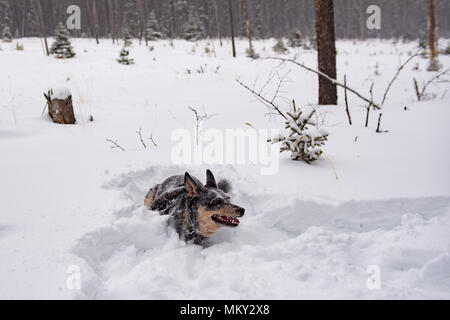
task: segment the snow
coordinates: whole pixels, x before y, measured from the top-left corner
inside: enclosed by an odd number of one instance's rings
[[[195,141],[194,116],[188,105],[211,116],[204,121],[203,130],[248,129],[247,122],[257,129],[283,129],[284,119],[266,115],[267,109],[237,83],[236,79],[260,89],[274,73],[288,78],[276,100],[285,111],[292,98],[306,113],[317,101],[317,76],[298,67],[271,60],[252,60],[245,57],[246,40],[237,40],[238,58],[232,59],[229,40],[221,48],[215,40],[216,56],[206,53],[207,40],[195,44],[183,41],[160,41],[152,43],[153,51],[135,41],[130,53],[136,65],[124,66],[115,62],[121,47],[103,39],[99,47],[93,39],[73,39],[76,58],[62,60],[44,57],[39,39],[22,39],[25,51],[15,51],[13,45],[2,44],[0,55],[0,257],[0,298],[111,299],[115,298],[162,299],[176,298],[279,299],[323,298],[364,299],[450,299],[450,174],[448,168],[450,157],[448,122],[450,118],[448,83],[442,82],[431,85],[428,92],[437,94],[435,100],[416,102],[412,78],[422,84],[434,75],[426,70],[428,61],[419,57],[406,67],[394,84],[383,108],[382,128],[389,133],[375,133],[379,111],[371,111],[369,128],[365,128],[366,104],[349,92],[349,105],[354,125],[349,127],[341,88],[339,107],[323,106],[317,108],[319,131],[331,133],[323,148],[336,170],[338,180],[325,156],[311,165],[289,159],[289,154],[281,154],[279,170],[276,175],[260,175],[262,164],[242,165],[176,165],[171,161],[172,133],[177,129],[188,129]],[[213,245],[205,249],[184,243],[166,224],[167,219],[145,209],[142,201],[149,188],[171,176],[187,171],[204,182],[207,167],[214,172],[217,180],[226,177],[232,184],[232,202],[247,209],[238,229],[221,229],[212,239]],[[339,81],[346,75],[348,84],[367,97],[373,81],[375,100],[380,101],[397,68],[414,49],[415,43],[370,40],[365,42],[337,41]],[[77,124],[72,126],[55,125],[41,113],[46,102],[42,95],[49,86],[67,88],[72,94]],[[70,266],[81,267],[82,290],[71,290],[67,285]],[[262,56],[273,56],[271,49],[276,40],[255,41],[255,50]],[[372,265],[380,270],[380,289],[369,289],[367,285]],[[298,59],[309,66],[316,67],[315,52],[298,50]],[[265,87],[263,94],[271,98],[277,86],[276,79]],[[441,55],[440,62],[447,69],[450,65],[450,57]],[[140,127],[147,145],[144,149],[137,133]],[[114,140],[127,151],[114,148],[106,139]],[[148,140],[152,135],[157,147]],[[412,70],[416,62],[420,70]]]
[[[50,88],[46,91],[49,92],[50,92],[52,100],[53,99],[64,100],[68,98],[71,94],[70,89],[66,87],[59,87],[55,88]]]

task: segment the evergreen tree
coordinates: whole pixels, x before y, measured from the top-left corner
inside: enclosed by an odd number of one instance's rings
[[[291,32],[289,39],[288,45],[293,48],[300,47],[303,45],[303,41],[301,32],[297,29],[293,29]]]
[[[145,35],[147,40],[150,41],[154,41],[162,38],[162,35],[160,31],[159,33],[159,25],[155,15],[154,11],[152,11],[149,17],[147,22]]]
[[[278,39],[276,44],[273,47],[274,52],[281,54],[285,54],[289,52],[289,51],[286,47],[282,38],[281,38],[279,39]]]
[[[3,27],[2,36],[3,42],[11,42],[12,40],[12,36],[11,31],[8,25],[6,24],[5,23]]]
[[[56,58],[61,59],[71,58],[75,56],[75,51],[74,53],[73,48],[71,45],[68,32],[64,25],[60,22],[57,27],[55,33],[55,41],[52,45],[50,53],[56,55]]]
[[[205,37],[205,28],[202,22],[199,18],[195,13],[195,11],[192,7],[191,9],[188,16],[187,22],[184,24],[183,29],[183,37],[185,40],[192,41],[196,41]]]
[[[120,63],[125,65],[129,65],[134,64],[134,60],[128,57],[130,53],[128,48],[132,45],[131,37],[129,32],[126,28],[123,33],[123,42],[124,40],[123,46],[120,52],[120,57],[116,60]]]

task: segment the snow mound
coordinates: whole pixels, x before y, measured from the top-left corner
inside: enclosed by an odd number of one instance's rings
[[[83,261],[83,287],[79,298],[114,299],[256,299],[357,298],[450,298],[449,268],[450,264],[450,239],[448,232],[450,225],[450,197],[351,202],[331,204],[318,199],[288,199],[269,193],[255,184],[247,177],[240,177],[230,167],[213,170],[217,177],[227,177],[233,185],[232,201],[248,209],[239,228],[220,230],[212,239],[213,245],[205,249],[180,241],[176,232],[167,226],[167,218],[146,210],[143,205],[143,198],[150,187],[171,175],[184,173],[181,167],[155,167],[126,173],[107,183],[104,187],[121,190],[123,198],[119,202],[125,204],[115,212],[112,224],[85,234],[72,249]],[[366,284],[369,276],[366,268],[377,265],[381,272],[381,290],[369,290]],[[203,168],[189,171],[204,182]]]

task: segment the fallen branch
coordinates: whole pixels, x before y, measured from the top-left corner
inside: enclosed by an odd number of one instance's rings
[[[362,95],[355,90],[350,87],[346,86],[346,84],[343,84],[338,81],[319,71],[313,69],[293,59],[289,59],[277,57],[268,57],[264,59],[274,60],[278,60],[284,62],[289,62],[297,65],[324,78],[328,80],[333,83],[333,84],[348,90],[357,96],[361,99],[371,104],[374,108],[379,109],[381,109],[381,107],[372,101]]]

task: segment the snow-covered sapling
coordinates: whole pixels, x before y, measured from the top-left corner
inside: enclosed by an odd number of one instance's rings
[[[303,40],[301,32],[297,29],[293,29],[289,37],[288,45],[293,48],[300,47],[303,45]]]
[[[269,142],[276,143],[281,143],[280,152],[290,152],[292,160],[302,160],[308,163],[311,163],[319,159],[323,152],[322,147],[328,139],[329,133],[323,129],[317,129],[315,120],[313,118],[316,112],[315,110],[308,113],[304,113],[294,105],[293,110],[286,113],[287,118],[285,125],[286,133],[277,138],[269,140]]]
[[[8,25],[6,24],[4,24],[2,32],[2,36],[3,42],[8,43],[12,42],[12,36],[11,31]]]
[[[252,59],[259,59],[260,57],[261,56],[257,53],[256,52],[253,48],[254,47],[251,47],[246,49],[246,53],[247,57],[251,58]]]
[[[122,49],[121,48],[119,59],[117,59],[118,62],[125,65],[129,65],[134,64],[134,60],[128,57],[130,53],[128,48],[132,45],[131,37],[127,29],[125,29],[123,33],[124,41]]]
[[[69,38],[69,33],[61,21],[57,26],[55,33],[55,41],[52,45],[50,53],[55,55],[56,58],[61,59],[74,58],[75,54]]]
[[[274,52],[278,53],[279,54],[285,54],[289,52],[289,51],[286,47],[282,38],[278,39],[276,44],[272,47]]]

